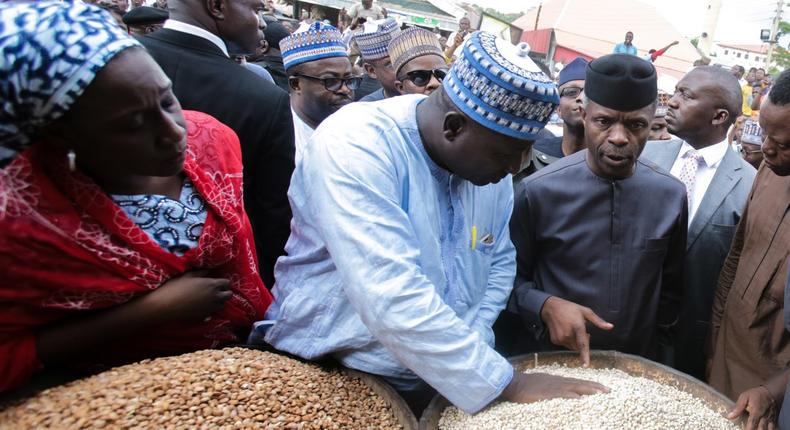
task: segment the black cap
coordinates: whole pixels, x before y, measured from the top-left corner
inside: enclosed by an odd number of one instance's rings
[[[599,58],[589,63],[586,70],[585,89],[584,91],[588,99],[604,107],[623,112],[638,110],[647,106],[654,102],[657,97],[657,78],[655,69],[653,65],[640,57],[624,54],[611,54]]]
[[[131,10],[123,15],[123,22],[127,25],[135,26],[138,25],[146,25],[163,23],[165,21],[169,18],[169,12],[166,10],[145,6],[139,6]]]
[[[291,35],[290,31],[283,26],[275,17],[264,16],[264,20],[266,21],[267,27],[263,30],[265,38],[269,46],[273,48],[279,49],[279,44],[282,39]]]

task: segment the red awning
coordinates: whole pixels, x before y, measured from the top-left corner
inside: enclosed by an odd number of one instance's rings
[[[579,52],[572,49],[557,45],[555,50],[554,61],[556,62],[560,62],[566,65],[578,57],[582,57],[588,61],[592,61],[594,59],[593,57]]]
[[[521,38],[521,42],[527,42],[530,46],[530,51],[546,55],[548,52],[553,29],[540,29],[542,30],[530,31],[523,31]]]

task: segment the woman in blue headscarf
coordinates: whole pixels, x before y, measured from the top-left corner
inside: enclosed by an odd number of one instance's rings
[[[39,369],[49,367],[94,369],[154,356],[206,348],[245,340],[252,322],[261,318],[272,299],[259,277],[251,227],[243,208],[241,187],[242,169],[238,139],[230,129],[205,114],[183,111],[172,93],[169,79],[140,45],[126,35],[101,8],[78,3],[47,1],[13,1],[0,4],[0,157],[6,165],[0,171],[0,392],[22,385]]]

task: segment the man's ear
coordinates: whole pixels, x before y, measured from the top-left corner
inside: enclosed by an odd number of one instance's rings
[[[225,20],[226,6],[225,0],[205,0],[206,8],[210,16],[216,19]]]
[[[288,79],[289,88],[290,88],[292,92],[294,92],[298,93],[300,90],[300,81],[298,77],[294,76],[290,76]]]
[[[260,51],[261,55],[265,55],[269,50],[270,49],[268,41],[265,39],[261,39],[260,44]]]
[[[448,141],[454,141],[458,136],[467,131],[469,125],[465,116],[458,112],[454,111],[449,111],[444,115],[443,122],[443,136]]]
[[[728,122],[730,118],[729,111],[725,109],[716,109],[715,113],[712,119],[712,125],[716,126],[724,124]]]
[[[369,63],[365,62],[364,64],[363,62],[363,67],[366,73],[372,78],[378,80],[378,79],[375,72],[375,68]]]
[[[394,83],[394,85],[397,91],[402,95],[405,95],[403,83],[401,81],[397,80],[395,80]]]

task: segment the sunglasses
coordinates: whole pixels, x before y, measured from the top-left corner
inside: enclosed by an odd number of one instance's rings
[[[302,74],[294,74],[293,77],[300,77],[310,79],[321,82],[326,90],[333,92],[340,91],[344,84],[349,90],[354,90],[358,89],[362,81],[362,77],[354,76],[347,78],[339,78],[333,77],[327,78],[323,78]]]
[[[399,80],[409,80],[415,85],[419,87],[423,87],[429,84],[433,75],[436,79],[441,83],[448,73],[448,69],[435,69],[431,70],[414,70],[406,73],[405,78]]]
[[[578,97],[584,90],[584,88],[574,87],[567,87],[562,90],[560,94],[561,97],[574,98]]]

